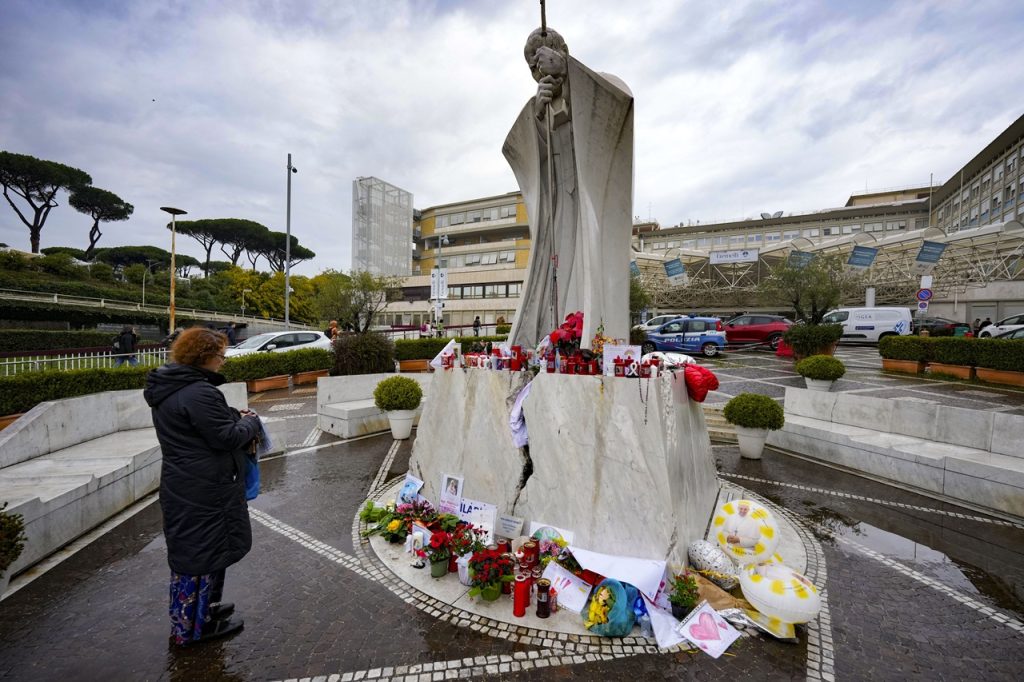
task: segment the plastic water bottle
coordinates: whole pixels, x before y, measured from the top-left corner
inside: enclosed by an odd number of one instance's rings
[[[653,639],[654,635],[651,620],[649,614],[644,614],[640,619],[640,626],[641,636],[646,638]]]

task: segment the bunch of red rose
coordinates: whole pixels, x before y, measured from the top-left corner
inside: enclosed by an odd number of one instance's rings
[[[484,531],[474,528],[471,524],[463,523],[459,523],[450,535],[450,546],[453,552],[459,556],[478,551],[483,547],[481,540]]]
[[[578,311],[567,315],[564,322],[555,330],[549,336],[550,341],[553,348],[565,349],[570,346],[578,345],[582,337],[583,327],[583,313]]]
[[[484,587],[510,581],[513,576],[514,567],[511,559],[498,550],[485,549],[473,553],[469,563],[472,584],[476,587]]]

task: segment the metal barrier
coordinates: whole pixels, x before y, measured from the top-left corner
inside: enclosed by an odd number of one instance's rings
[[[48,370],[69,370],[116,367],[121,364],[151,366],[155,367],[163,364],[167,361],[168,349],[164,348],[139,349],[134,353],[117,354],[110,351],[61,354],[52,356],[27,356],[0,360],[0,376],[10,376],[21,373]]]

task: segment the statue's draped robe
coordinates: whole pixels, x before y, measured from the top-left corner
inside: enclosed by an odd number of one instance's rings
[[[570,57],[568,61],[568,84],[563,93],[567,98],[571,119],[552,129],[554,184],[554,221],[550,216],[546,121],[535,116],[532,100],[527,103],[505,141],[503,151],[523,192],[531,231],[529,267],[509,343],[531,348],[564,320],[565,315],[580,310],[584,313],[582,348],[588,348],[599,326],[603,324],[605,336],[615,339],[629,339],[629,268],[632,221],[633,147],[633,98],[625,84],[612,75],[598,74]],[[557,254],[557,321],[552,310],[552,256]]]

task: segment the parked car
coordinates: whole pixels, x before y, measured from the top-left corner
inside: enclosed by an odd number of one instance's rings
[[[790,319],[781,316],[762,314],[744,314],[731,319],[725,323],[725,330],[727,341],[730,345],[737,345],[759,343],[766,343],[772,350],[776,350],[784,332],[794,323]]]
[[[1024,327],[1002,333],[993,338],[1006,339],[1024,339]]]
[[[227,349],[224,354],[226,358],[236,357],[258,352],[282,352],[306,348],[319,348],[331,350],[331,341],[321,331],[286,331],[284,332],[270,332],[257,335],[249,338],[235,346]]]
[[[655,329],[646,332],[646,340],[642,345],[642,352],[646,354],[656,351],[685,352],[694,353],[699,352],[708,357],[714,357],[726,347],[726,338],[722,323],[718,317],[679,317]]]
[[[678,318],[679,314],[662,314],[649,319],[645,322],[634,326],[633,329],[640,329],[646,331],[651,331],[664,324]]]
[[[827,313],[821,321],[825,324],[839,324],[843,326],[842,340],[876,342],[887,336],[912,334],[913,324],[910,309],[901,307],[879,307],[865,308],[841,308]]]
[[[966,322],[959,322],[939,317],[922,317],[914,319],[914,333],[919,334],[923,331],[928,331],[930,336],[952,336],[956,334],[956,329],[961,328],[967,331],[971,331],[971,325]]]
[[[989,325],[981,329],[978,335],[980,338],[993,337],[1009,331],[1013,331],[1017,329],[1024,328],[1024,314],[1018,314]]]

